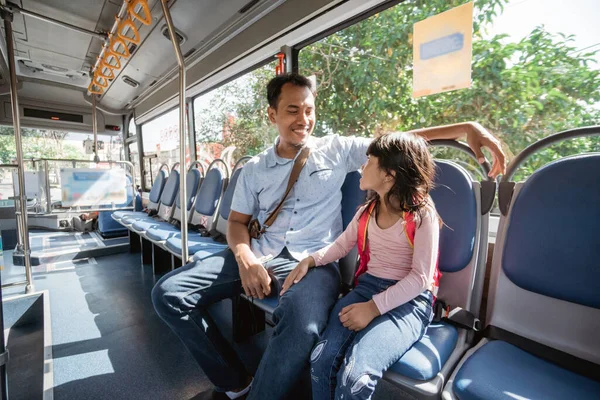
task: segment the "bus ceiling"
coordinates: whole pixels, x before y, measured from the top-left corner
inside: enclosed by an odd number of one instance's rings
[[[160,0],[131,0],[122,2],[111,0],[81,0],[76,2],[40,1],[22,1],[17,4],[2,0],[5,10],[13,14],[16,72],[18,80],[31,89],[22,91],[29,94],[41,86],[45,86],[50,98],[66,100],[70,106],[90,107],[92,100],[89,88],[96,92],[98,109],[106,114],[125,114],[135,107],[137,116],[147,114],[169,101],[176,100],[178,90],[177,65],[161,8]],[[206,0],[200,3],[194,0],[173,0],[168,3],[186,64],[188,89],[195,86],[229,65],[334,6],[357,1],[325,0]],[[2,76],[8,76],[5,45],[1,44],[3,56],[0,65]],[[92,79],[100,85],[91,85]],[[382,1],[363,2],[374,4]]]

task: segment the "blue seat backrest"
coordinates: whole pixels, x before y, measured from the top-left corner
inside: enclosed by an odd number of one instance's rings
[[[173,206],[174,202],[179,190],[179,172],[175,170],[170,174],[164,187],[163,192],[160,198],[161,204],[162,205],[170,207]]]
[[[361,175],[358,171],[354,171],[347,174],[341,189],[342,193],[342,212],[343,230],[347,227],[355,215],[358,209],[366,201],[366,192],[360,189],[360,181]]]
[[[236,184],[241,172],[243,167],[235,170],[231,177],[222,199],[220,208],[219,213],[221,218],[228,220]]]
[[[166,183],[166,178],[167,176],[165,170],[160,170],[157,175],[155,179],[149,195],[149,201],[156,204],[159,203],[164,187]]]
[[[347,174],[341,189],[342,195],[341,213],[342,213],[343,228],[345,229],[355,216],[358,209],[366,201],[366,192],[361,190],[359,183],[361,176],[358,170]],[[357,248],[355,247],[350,253],[339,261],[340,272],[344,285],[349,287],[353,284],[357,258]]]
[[[215,213],[223,188],[224,180],[223,172],[216,168],[211,168],[207,173],[203,181],[197,196],[195,207],[196,212],[203,215],[210,216]]]
[[[187,211],[191,210],[201,179],[201,172],[195,168],[187,172],[186,179],[186,195],[188,200],[187,203]],[[176,200],[176,206],[181,209],[180,200],[180,192],[178,192]]]
[[[526,290],[554,298],[599,309],[600,303],[600,155],[586,155],[557,161],[537,171],[522,185],[511,206],[509,223],[506,231],[502,267],[507,277],[516,285]]]
[[[477,230],[477,205],[472,180],[463,168],[449,161],[436,160],[436,169],[435,188],[430,192],[438,213],[445,224],[440,233],[440,250],[439,267],[442,272],[457,272],[468,266],[473,256]]]

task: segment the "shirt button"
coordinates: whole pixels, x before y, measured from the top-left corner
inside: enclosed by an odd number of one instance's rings
[[[297,201],[300,201],[300,199],[297,199]]]
[[[284,242],[287,244],[289,244],[289,241]]]
[[[294,211],[294,214],[297,214],[297,211]]]
[[[294,229],[295,228],[290,228],[290,231],[293,231]]]

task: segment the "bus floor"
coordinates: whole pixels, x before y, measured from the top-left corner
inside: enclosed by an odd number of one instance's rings
[[[58,263],[33,269],[35,291],[49,291],[52,327],[54,398],[58,400],[85,399],[193,399],[212,389],[212,385],[179,340],[154,312],[150,297],[151,290],[158,278],[153,275],[151,265],[140,266],[140,254],[121,253],[102,257]],[[249,371],[255,371],[272,329],[268,327],[265,331],[236,346]],[[226,300],[214,306],[211,313],[225,334],[231,341],[231,302]],[[1,275],[12,280],[25,277],[23,267],[13,266],[11,250],[4,253],[5,267]],[[307,379],[300,382],[294,393],[294,399],[310,399],[310,383]],[[380,400],[396,398],[386,382],[381,382],[374,398]],[[4,298],[23,293],[23,288],[9,288],[3,291]]]

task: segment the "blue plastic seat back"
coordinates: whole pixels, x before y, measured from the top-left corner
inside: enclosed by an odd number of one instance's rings
[[[211,168],[207,173],[203,181],[197,196],[195,207],[195,211],[200,214],[206,216],[212,216],[215,212],[223,189],[224,179],[223,172],[217,168]]]
[[[596,363],[600,365],[600,348],[597,337],[589,332],[600,332],[600,236],[597,231],[600,224],[600,154],[590,154],[558,160],[538,170],[526,181],[515,186],[510,207],[506,217],[502,217],[496,242],[490,291],[488,310],[490,324]]]
[[[201,179],[201,171],[195,168],[187,172],[186,179],[186,196],[188,200],[187,203],[187,210],[190,211],[194,203],[195,197],[199,187]],[[180,193],[178,193],[176,200],[176,206],[181,209],[180,200]]]
[[[167,174],[164,170],[160,170],[157,175],[155,179],[149,195],[149,201],[156,204],[159,203],[164,187],[166,183]]]
[[[235,189],[236,184],[241,172],[243,167],[235,170],[231,177],[228,185],[223,195],[221,202],[219,213],[221,218],[227,221],[231,210],[231,206]]]
[[[172,207],[179,190],[179,171],[173,170],[169,176],[163,190],[162,194],[160,198],[161,206]]]
[[[477,221],[478,209],[472,180],[466,171],[461,167],[449,161],[436,160],[436,170],[435,187],[431,192],[431,196],[434,202],[436,209],[444,224],[440,233],[440,250],[439,267],[442,272],[458,272],[469,264],[473,256],[477,230]]]

